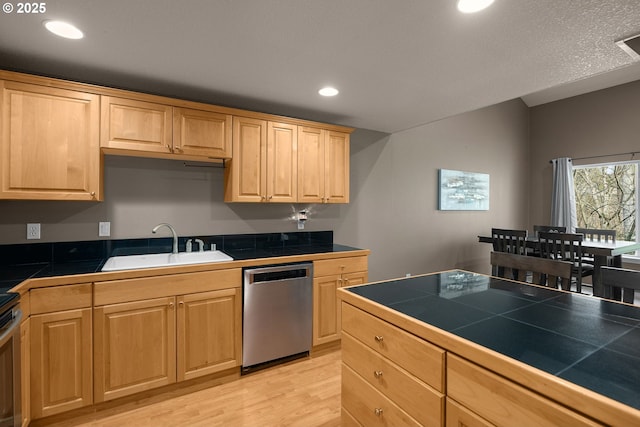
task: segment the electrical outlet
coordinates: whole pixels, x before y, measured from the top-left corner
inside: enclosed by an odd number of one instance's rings
[[[41,233],[40,224],[38,223],[28,223],[27,226],[27,234],[26,238],[29,239],[40,239],[41,237]]]
[[[101,237],[106,237],[110,236],[110,222],[99,222],[99,231],[98,236]]]

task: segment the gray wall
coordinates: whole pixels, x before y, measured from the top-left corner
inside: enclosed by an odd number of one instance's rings
[[[534,107],[530,109],[531,125],[531,214],[529,221],[529,230],[535,224],[548,224],[550,217],[550,205],[552,181],[552,168],[548,160],[559,157],[568,157],[575,158],[606,155],[640,150],[640,81],[626,84]],[[632,156],[620,156],[616,157],[606,157],[584,160],[574,160],[574,164],[580,164],[628,160]]]
[[[42,241],[98,240],[98,221],[111,221],[112,238],[151,237],[151,227],[160,222],[171,222],[181,236],[265,232],[297,231],[296,223],[290,218],[296,210],[306,207],[311,209],[306,230],[334,230],[335,242],[370,249],[370,281],[457,267],[489,272],[488,246],[477,243],[476,235],[488,233],[491,226],[526,227],[528,215],[528,108],[519,100],[514,100],[391,135],[362,130],[353,132],[351,147],[351,204],[344,205],[227,204],[223,202],[223,169],[183,167],[183,162],[129,157],[107,156],[105,160],[105,202],[99,203],[35,201],[0,201],[0,244],[25,242],[26,222],[42,223]],[[489,173],[491,181],[491,209],[486,212],[442,212],[437,210],[437,172],[441,168]]]

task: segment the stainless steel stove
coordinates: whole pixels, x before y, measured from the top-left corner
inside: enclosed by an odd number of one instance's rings
[[[20,374],[20,324],[22,317],[22,312],[18,307],[19,295],[12,293],[0,293],[0,427],[12,427],[21,425]]]

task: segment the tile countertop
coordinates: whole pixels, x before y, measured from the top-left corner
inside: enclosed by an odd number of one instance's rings
[[[588,296],[510,282],[487,276],[458,270],[353,287],[346,290],[445,331],[640,410],[640,308]]]
[[[57,262],[53,261],[6,265],[0,265],[0,293],[4,293],[27,279],[95,273],[99,272],[108,258],[99,258],[94,260],[71,261],[65,260]],[[223,250],[236,261],[264,258],[283,257],[287,256],[342,252],[360,250],[360,249],[338,244],[318,244],[284,248],[255,248],[225,249]]]

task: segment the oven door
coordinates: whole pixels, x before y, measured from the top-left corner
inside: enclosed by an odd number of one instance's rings
[[[22,311],[14,308],[12,315],[12,320],[0,329],[0,427],[17,427],[21,425],[21,411],[20,362],[21,358],[20,351],[20,324],[22,317]]]

